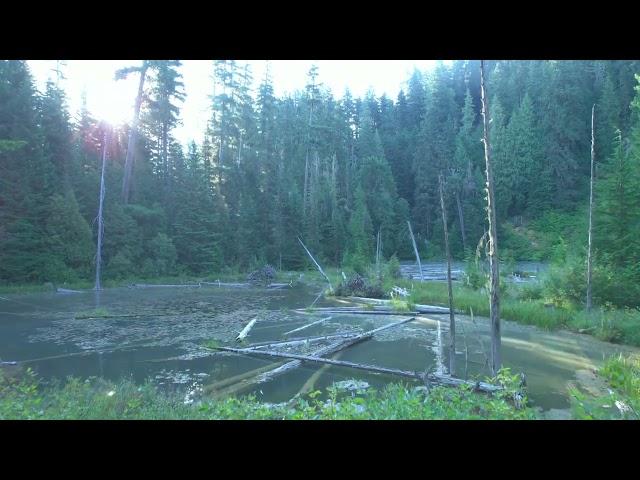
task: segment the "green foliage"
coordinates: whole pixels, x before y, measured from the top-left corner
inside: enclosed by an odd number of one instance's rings
[[[590,396],[574,387],[570,392],[572,396],[572,407],[574,418],[583,419],[627,419],[640,420],[640,358],[636,356],[626,356],[619,355],[607,359],[604,365],[598,372],[609,384],[613,390],[609,389],[609,394],[597,397]]]
[[[384,275],[388,278],[392,279],[396,279],[401,278],[401,272],[400,263],[395,253],[389,260],[386,264],[385,271]]]
[[[0,419],[288,419],[293,420],[310,419],[378,419],[383,420],[406,419],[535,419],[534,411],[527,407],[516,409],[508,393],[494,397],[473,392],[470,388],[456,388],[434,387],[427,396],[424,391],[401,384],[391,384],[380,390],[357,391],[352,395],[332,387],[323,392],[312,392],[306,397],[285,404],[271,405],[258,402],[254,396],[213,401],[205,399],[191,405],[175,394],[162,393],[149,382],[138,386],[128,379],[114,383],[94,378],[83,381],[75,378],[68,379],[65,383],[46,387],[39,385],[34,374],[30,371],[24,378],[10,378],[0,372]]]

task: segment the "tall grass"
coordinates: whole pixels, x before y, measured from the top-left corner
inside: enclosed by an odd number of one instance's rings
[[[633,309],[624,310],[600,308],[588,313],[570,304],[558,306],[549,303],[535,295],[531,298],[531,286],[527,287],[510,287],[501,293],[500,310],[501,318],[528,325],[532,325],[549,330],[564,328],[576,332],[589,334],[605,341],[640,346],[640,311]],[[389,290],[394,285],[405,287],[411,292],[409,299],[410,303],[448,306],[448,295],[446,282],[414,282],[402,279],[385,282],[385,290]],[[472,310],[475,315],[489,316],[489,299],[485,289],[475,290],[457,283],[453,289],[454,309],[468,315]]]

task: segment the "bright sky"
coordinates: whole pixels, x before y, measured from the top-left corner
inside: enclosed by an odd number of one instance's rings
[[[330,88],[335,97],[340,98],[348,86],[354,96],[363,96],[371,88],[378,97],[384,93],[395,100],[400,88],[406,87],[406,82],[414,68],[425,70],[435,66],[435,60],[410,61],[406,60],[317,60],[274,60],[270,62],[275,92],[277,96],[303,88],[306,83],[306,74],[314,63],[319,67],[319,81]],[[88,108],[95,118],[118,124],[130,121],[133,114],[133,106],[137,88],[137,79],[134,75],[126,80],[114,81],[114,72],[123,66],[137,65],[141,62],[126,60],[68,60],[62,70],[66,79],[59,82],[67,94],[68,104],[71,115],[75,116],[80,109],[82,92],[86,91]],[[184,124],[173,131],[176,138],[185,145],[192,140],[200,143],[210,114],[210,96],[212,92],[212,60],[184,60],[181,68],[186,99],[181,108],[181,119]],[[32,60],[28,62],[39,89],[43,91],[48,78],[55,79],[56,60]],[[250,62],[256,88],[264,75],[267,60],[255,60]]]

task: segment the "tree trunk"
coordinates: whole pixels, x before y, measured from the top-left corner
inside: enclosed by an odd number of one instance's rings
[[[487,207],[489,227],[489,248],[490,278],[490,303],[491,337],[492,345],[491,368],[492,374],[496,375],[501,367],[501,339],[499,310],[500,306],[499,299],[499,272],[498,257],[496,212],[494,192],[493,176],[490,153],[489,133],[488,129],[489,123],[489,111],[485,84],[484,61],[481,59],[481,92],[483,127],[483,138],[486,168]]]
[[[420,273],[421,279],[421,281],[424,281],[424,278],[420,259],[419,254],[415,240],[412,230],[412,228],[409,219],[407,222],[415,253]]]
[[[467,249],[466,244],[466,237],[464,221],[463,210],[460,198],[460,192],[456,191],[455,197],[456,199],[458,214],[460,226],[462,242],[463,246],[463,250],[466,254]]]
[[[102,166],[99,199],[98,224],[97,250],[96,257],[96,267],[95,290],[101,290],[101,275],[102,253],[102,244],[104,228],[103,221],[103,208],[105,192],[105,173],[107,152],[108,136],[108,132],[105,131],[103,139]]]
[[[592,108],[592,113],[591,124],[592,128],[591,145],[591,161],[590,184],[589,218],[588,243],[587,270],[587,287],[586,308],[587,312],[590,312],[592,307],[592,228],[593,224],[592,220],[593,208],[594,165],[595,159],[594,119],[595,117],[595,103]]]
[[[129,136],[126,158],[125,163],[125,168],[123,180],[123,189],[122,193],[124,204],[128,203],[130,192],[130,186],[134,157],[134,153],[137,137],[137,132],[145,80],[148,67],[147,62],[144,61],[140,73],[140,78],[137,97],[135,102],[134,115]]]
[[[449,335],[450,339],[449,346],[449,371],[451,375],[455,375],[455,320],[453,302],[452,284],[451,277],[451,259],[448,238],[448,233],[446,212],[444,198],[443,183],[444,183],[442,175],[440,173],[439,180],[440,200],[442,213],[445,247],[445,252],[447,260],[447,271],[448,293],[449,306],[450,324],[450,330]]]

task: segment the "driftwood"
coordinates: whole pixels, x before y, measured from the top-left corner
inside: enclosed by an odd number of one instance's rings
[[[255,318],[249,322],[245,327],[238,335],[236,338],[236,341],[241,341],[245,338],[246,338],[249,332],[253,327],[257,321],[259,319]]]
[[[298,236],[298,240],[314,263],[320,272],[327,281],[329,284],[330,290],[333,291],[333,288],[329,278],[328,277],[322,269],[318,262],[315,259],[307,248],[299,237]]]
[[[289,335],[289,334],[300,331],[315,325],[322,323],[331,319],[333,318],[330,316],[325,318],[315,321],[311,323],[295,329],[284,333],[283,336]]]
[[[166,288],[200,288],[201,284],[166,284],[168,285],[162,284],[132,284],[127,287],[130,288],[159,288],[157,287]]]
[[[237,353],[243,353],[253,355],[260,355],[272,357],[295,359],[301,361],[347,367],[371,372],[401,376],[424,381],[425,377],[432,384],[458,387],[464,385],[472,386],[475,390],[487,393],[494,393],[502,390],[502,387],[482,382],[473,382],[467,381],[442,374],[429,374],[425,375],[418,372],[408,371],[351,362],[327,359],[315,356],[288,354],[272,351],[256,350],[248,351],[227,347],[217,347],[222,350]]]

